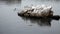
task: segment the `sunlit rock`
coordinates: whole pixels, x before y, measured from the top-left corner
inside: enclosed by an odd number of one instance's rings
[[[35,6],[25,7],[22,11],[18,13],[19,15],[24,16],[37,17],[44,17],[53,16],[53,15],[52,7],[50,6],[42,5],[39,5]]]

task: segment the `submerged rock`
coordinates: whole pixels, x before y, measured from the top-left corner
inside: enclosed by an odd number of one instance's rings
[[[24,8],[21,12],[18,13],[18,15],[23,16],[34,17],[44,17],[53,16],[53,11],[51,9],[53,8],[50,6],[42,5],[38,5],[36,6],[32,6],[28,8]]]

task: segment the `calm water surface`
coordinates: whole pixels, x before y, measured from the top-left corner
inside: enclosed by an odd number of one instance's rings
[[[19,17],[17,14],[18,11],[22,11],[21,10],[24,6],[29,5],[29,6],[33,4],[34,5],[42,5],[40,4],[52,5],[53,8],[51,9],[54,11],[54,15],[60,15],[60,1],[58,0],[59,1],[55,0],[56,1],[52,0],[49,0],[51,1],[45,0],[46,1],[42,0],[23,0],[19,1],[0,1],[0,34],[60,34],[60,20],[56,20],[46,19],[35,19],[31,18]]]

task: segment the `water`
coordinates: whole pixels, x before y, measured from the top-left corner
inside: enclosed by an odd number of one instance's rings
[[[42,5],[40,4],[52,5],[53,8],[51,9],[54,11],[54,15],[60,15],[60,1],[58,0],[53,1],[55,0],[21,0],[19,1],[0,1],[0,34],[60,34],[60,20],[56,20],[46,19],[41,19],[27,18],[18,16],[17,13],[18,11],[22,11],[21,10],[24,6],[29,5],[29,6],[33,4],[34,5]]]

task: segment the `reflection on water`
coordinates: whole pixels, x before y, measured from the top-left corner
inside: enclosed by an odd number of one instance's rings
[[[36,23],[40,26],[51,26],[51,21],[53,21],[49,18],[33,18],[25,17],[21,17],[23,20],[28,21],[29,19],[30,22],[35,24]]]
[[[24,21],[30,21],[30,23],[34,23],[34,24],[37,23],[39,26],[51,26],[51,22],[52,20],[59,20],[60,19],[60,16],[57,16],[57,15],[56,16],[53,16],[49,18],[35,18],[35,17],[24,17],[24,16],[20,16]],[[19,16],[19,15],[18,15]]]

